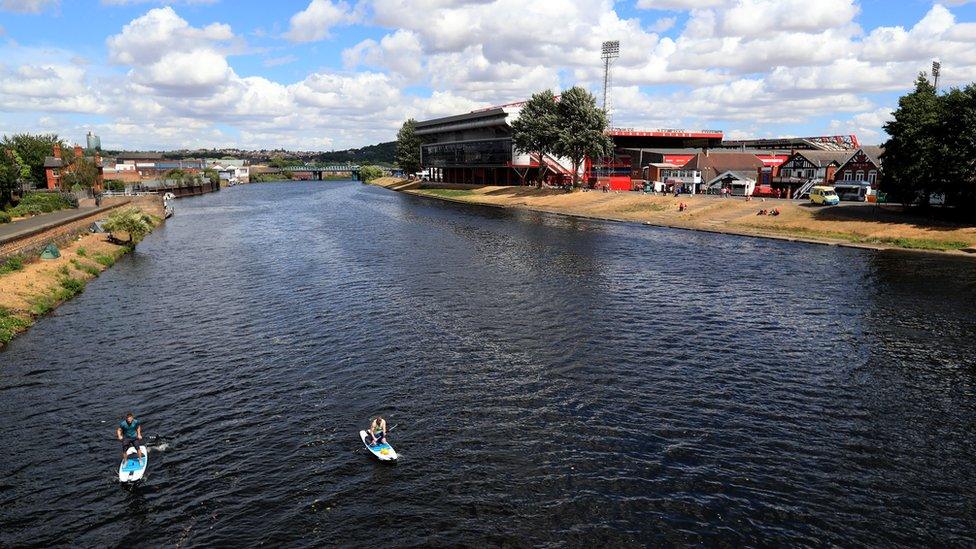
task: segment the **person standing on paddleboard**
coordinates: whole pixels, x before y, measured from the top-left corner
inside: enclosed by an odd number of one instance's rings
[[[378,415],[377,417],[373,419],[369,430],[368,431],[371,438],[370,446],[375,446],[376,444],[385,443],[386,439],[387,425],[385,419]]]
[[[128,448],[131,446],[135,448],[137,452],[137,459],[142,460],[141,445],[142,438],[141,429],[141,422],[134,418],[133,412],[127,412],[125,418],[121,421],[117,430],[117,436],[119,440],[123,442],[123,454],[122,458],[125,462]]]

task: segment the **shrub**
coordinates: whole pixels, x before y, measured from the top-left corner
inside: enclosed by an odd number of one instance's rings
[[[0,211],[0,224],[5,223],[10,223],[12,218],[10,214],[4,211]]]
[[[98,254],[93,257],[94,260],[100,264],[106,267],[111,267],[116,261],[115,257],[107,254]]]
[[[32,299],[29,309],[30,313],[35,316],[42,316],[53,310],[57,303],[57,301],[53,294],[42,294]]]
[[[20,257],[12,257],[5,260],[7,261],[0,266],[0,275],[5,274],[11,273],[17,271],[22,270],[24,266],[23,261]]]
[[[369,165],[365,165],[360,168],[360,178],[364,181],[368,182],[378,178],[383,177],[384,173],[381,167]]]
[[[80,293],[85,288],[85,282],[80,279],[76,279],[69,276],[59,279],[60,289],[56,292],[56,296],[59,301],[61,301],[69,299]]]
[[[76,254],[80,257],[86,257],[87,255],[87,250],[83,247],[79,247],[76,252]]]
[[[62,265],[58,270],[60,274],[65,276],[69,275],[69,270],[67,266],[66,265]]]
[[[29,325],[29,322],[15,315],[5,308],[0,307],[0,344],[4,344],[10,341],[15,334],[21,331]]]
[[[114,191],[119,192],[124,192],[126,186],[124,181],[111,179],[105,181],[104,184],[106,190]]]

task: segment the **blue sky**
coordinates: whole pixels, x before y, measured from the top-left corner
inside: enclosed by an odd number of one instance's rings
[[[954,86],[976,80],[976,2],[909,0],[547,0],[485,0],[477,3],[440,0],[260,1],[0,0],[0,132],[53,131],[80,142],[89,129],[99,133],[106,147],[158,149],[201,146],[278,147],[317,150],[359,146],[392,139],[403,118],[439,116],[522,99],[537,90],[582,85],[596,92],[601,84],[599,45],[603,40],[620,39],[622,54],[614,69],[613,120],[618,127],[721,128],[731,137],[857,133],[863,143],[884,140],[881,128],[899,97],[936,56],[944,62],[944,83]]]

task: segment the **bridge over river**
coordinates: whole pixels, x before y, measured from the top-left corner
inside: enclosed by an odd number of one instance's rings
[[[353,179],[360,180],[361,166],[357,165],[344,164],[316,165],[306,165],[283,168],[269,168],[262,173],[281,173],[288,172],[294,175],[308,174],[309,177],[299,177],[299,179],[324,180],[328,176],[347,176]],[[387,168],[382,168],[386,176],[389,175],[394,171]]]

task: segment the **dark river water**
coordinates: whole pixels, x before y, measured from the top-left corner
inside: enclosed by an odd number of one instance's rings
[[[252,185],[176,202],[176,216],[86,289],[0,353],[0,546],[474,546],[767,545],[920,546],[976,544],[976,262],[931,256],[873,252],[616,224],[437,202],[349,182]],[[161,435],[142,485],[120,486],[114,426],[128,408],[143,420],[145,434]],[[392,467],[373,460],[356,435],[377,412],[387,416],[400,460]]]

